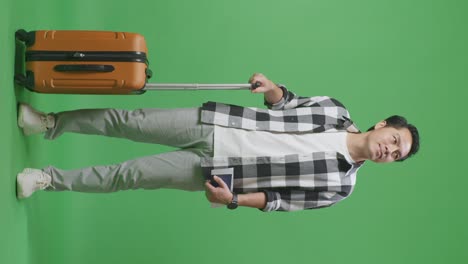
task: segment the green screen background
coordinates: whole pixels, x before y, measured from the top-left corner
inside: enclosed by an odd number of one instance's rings
[[[58,0],[27,1],[23,0],[1,0],[0,16],[1,44],[0,99],[1,121],[0,196],[1,211],[0,228],[0,263],[227,263],[467,263],[468,228],[465,192],[468,182],[464,164],[467,146],[464,133],[466,129],[464,107],[468,77],[467,1],[450,0],[375,0],[288,1],[246,0],[232,1],[210,0],[136,0],[132,1]],[[405,162],[396,164],[368,164],[360,170],[355,191],[348,199],[331,208],[291,213],[265,213],[245,208],[234,211],[210,208],[203,192],[193,193],[171,190],[118,192],[113,194],[39,193],[21,202],[15,198],[15,176],[25,167],[41,168],[50,164],[66,169],[114,163],[171,150],[171,148],[103,137],[68,134],[54,141],[45,141],[39,136],[23,137],[16,124],[16,103],[23,100],[46,112],[85,108],[195,107],[208,100],[262,107],[262,95],[254,95],[244,91],[175,91],[151,92],[137,96],[52,95],[31,93],[13,84],[15,44],[14,32],[18,29],[83,29],[139,32],[146,37],[154,82],[223,83],[245,83],[253,72],[261,72],[274,81],[285,84],[296,93],[304,96],[327,95],[337,98],[347,106],[353,119],[363,130],[391,114],[403,114],[421,130],[421,153]]]

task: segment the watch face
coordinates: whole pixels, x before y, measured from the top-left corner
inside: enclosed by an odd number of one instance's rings
[[[238,206],[238,204],[236,203],[231,203],[227,205],[228,209],[236,209]]]

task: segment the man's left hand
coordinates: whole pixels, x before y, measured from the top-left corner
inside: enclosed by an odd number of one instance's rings
[[[205,188],[206,192],[205,193],[208,200],[213,203],[226,204],[226,205],[232,202],[233,195],[229,188],[223,180],[217,176],[213,176],[214,180],[218,183],[219,187],[215,187],[208,181],[205,182]]]

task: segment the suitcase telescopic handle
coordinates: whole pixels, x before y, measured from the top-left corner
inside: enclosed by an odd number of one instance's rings
[[[247,89],[252,90],[257,88],[261,86],[261,82],[257,82],[252,84],[199,84],[177,83],[149,83],[145,86],[144,90],[245,90]]]
[[[63,64],[59,65],[56,65],[54,68],[55,71],[62,72],[99,72],[103,73],[108,72],[112,72],[115,70],[114,66],[110,65],[106,65],[86,64]]]

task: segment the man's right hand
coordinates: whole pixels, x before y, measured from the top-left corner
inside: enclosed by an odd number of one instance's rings
[[[271,91],[277,88],[278,88],[274,83],[267,78],[267,77],[260,73],[256,73],[252,75],[249,80],[249,83],[253,84],[258,83],[260,84],[260,86],[256,88],[251,90],[253,94],[254,93],[265,93],[269,91]]]
[[[283,96],[283,92],[281,88],[280,88],[261,73],[255,73],[250,77],[249,82],[250,84],[260,83],[260,86],[256,88],[251,90],[252,93],[264,93],[265,99],[265,100],[271,104],[274,104],[280,101]]]

